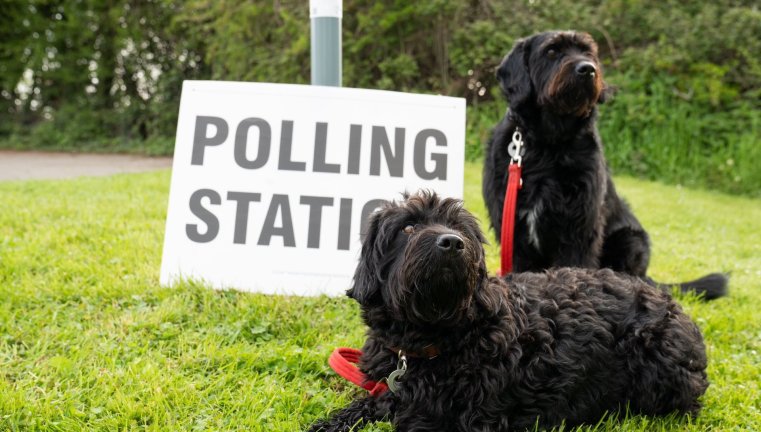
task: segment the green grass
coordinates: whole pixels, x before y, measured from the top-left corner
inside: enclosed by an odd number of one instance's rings
[[[278,297],[213,290],[189,282],[170,290],[157,285],[169,180],[168,171],[93,179],[0,183],[0,411],[0,430],[20,431],[133,430],[191,431],[217,430],[295,431],[361,394],[329,370],[326,357],[335,346],[361,346],[364,330],[355,304],[348,299]],[[712,384],[704,397],[705,409],[696,420],[633,417],[620,424],[612,420],[602,421],[597,430],[651,431],[656,430],[761,430],[761,223],[761,201],[619,178],[617,184],[655,240],[651,274],[664,282],[688,279],[716,270],[732,271],[731,297],[706,304],[688,296],[679,299],[704,332],[710,357],[709,376]],[[478,165],[469,163],[466,169],[466,204],[484,220]],[[489,246],[489,269],[497,269],[496,247]],[[365,430],[391,430],[387,424]]]

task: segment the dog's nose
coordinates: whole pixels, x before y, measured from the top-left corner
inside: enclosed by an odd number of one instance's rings
[[[583,61],[576,64],[575,70],[576,74],[584,76],[593,75],[596,73],[596,68],[594,64],[588,61]]]
[[[464,249],[464,243],[461,237],[454,234],[443,234],[438,236],[436,244],[439,249],[446,252],[457,252]]]

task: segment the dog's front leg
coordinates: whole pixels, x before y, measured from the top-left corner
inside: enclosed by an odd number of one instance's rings
[[[382,420],[390,415],[393,407],[393,397],[389,394],[385,394],[378,397],[369,396],[362,399],[356,400],[346,407],[333,413],[328,419],[318,421],[310,426],[307,432],[341,432],[358,431],[364,424]]]

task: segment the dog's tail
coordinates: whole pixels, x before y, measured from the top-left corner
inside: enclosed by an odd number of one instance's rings
[[[647,281],[654,286],[670,294],[676,287],[683,293],[693,293],[701,297],[705,300],[711,300],[728,295],[728,285],[729,275],[722,273],[712,273],[702,277],[691,281],[679,283],[674,283],[670,284],[657,282],[646,276]]]

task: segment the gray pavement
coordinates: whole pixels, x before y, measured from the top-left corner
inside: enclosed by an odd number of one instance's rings
[[[172,163],[172,157],[149,157],[130,155],[104,154],[89,154],[75,153],[14,151],[0,150],[0,181],[36,179],[58,179],[73,178],[83,176],[106,176],[121,173],[133,173],[170,168]]]

